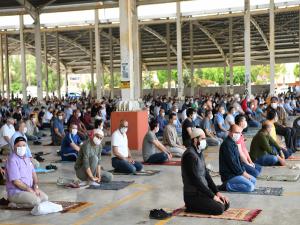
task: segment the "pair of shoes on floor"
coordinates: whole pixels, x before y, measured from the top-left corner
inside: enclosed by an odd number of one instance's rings
[[[37,155],[33,158],[35,159],[39,162],[44,162],[45,159],[40,156],[41,155]]]
[[[57,170],[57,166],[50,164],[51,165],[47,165],[45,168],[48,170]]]
[[[35,141],[34,140],[33,145],[40,145],[43,144],[39,141]]]
[[[154,209],[150,211],[149,218],[152,219],[162,220],[168,218],[172,216],[172,213],[169,213],[162,209]]]
[[[94,181],[90,181],[87,183],[91,186],[95,186],[96,187],[100,186],[100,183],[98,183]]]

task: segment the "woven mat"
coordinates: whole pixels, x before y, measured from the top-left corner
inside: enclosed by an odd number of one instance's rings
[[[258,209],[248,209],[240,208],[242,209],[236,208],[230,208],[221,215],[216,215],[218,216],[212,215],[208,215],[204,214],[196,213],[185,212],[185,208],[183,207],[184,208],[180,208],[173,211],[173,216],[185,217],[204,218],[222,219],[231,220],[244,221],[251,222],[260,214],[262,210]]]
[[[156,174],[160,173],[160,170],[150,170],[138,171],[133,174],[134,173],[126,173],[118,172],[114,170],[110,170],[109,172],[115,175],[129,175],[144,176],[152,176]]]
[[[166,161],[168,162],[160,163],[149,163],[143,162],[144,165],[152,165],[167,166],[181,166],[181,161]]]

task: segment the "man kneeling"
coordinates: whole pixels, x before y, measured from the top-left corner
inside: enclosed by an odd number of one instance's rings
[[[191,146],[185,152],[182,157],[182,176],[184,187],[184,199],[187,211],[191,212],[195,212],[213,215],[220,215],[229,208],[229,199],[221,194],[212,179],[206,167],[203,152],[206,146],[205,134],[203,130],[198,128],[193,128],[191,136]]]
[[[112,174],[108,172],[101,169],[101,155],[102,149],[101,142],[104,135],[102,130],[96,129],[94,132],[94,136],[88,139],[80,148],[78,156],[74,167],[76,172],[76,176],[82,181],[87,182],[91,185],[97,186],[101,182],[110,182],[112,179]]]
[[[40,203],[48,200],[48,196],[38,188],[38,180],[33,165],[28,157],[26,157],[26,139],[23,137],[17,137],[14,142],[14,151],[10,155],[7,162],[6,167],[7,180],[6,187],[8,196],[8,200],[10,201],[9,207],[27,208],[32,208]]]

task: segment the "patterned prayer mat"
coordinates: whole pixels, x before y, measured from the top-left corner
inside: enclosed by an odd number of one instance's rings
[[[134,173],[126,173],[118,172],[114,170],[110,170],[109,172],[113,173],[115,175],[129,175],[144,176],[150,176],[160,173],[160,170],[151,170],[137,171],[137,172],[133,174]]]
[[[299,173],[298,175],[270,175],[272,176],[268,175],[262,175],[258,177],[256,178],[260,180],[273,181],[279,181],[294,182],[298,181],[300,177]]]
[[[167,166],[181,166],[181,161],[167,161],[163,163],[149,163],[143,162],[144,165],[152,165]]]
[[[185,212],[185,208],[183,207],[184,208],[180,208],[173,211],[173,216],[186,217],[205,218],[222,219],[231,220],[244,221],[251,222],[260,214],[262,210],[258,209],[244,209],[230,208],[221,215],[216,215],[218,216],[212,215],[208,215],[204,214],[196,213]]]
[[[293,156],[293,158],[289,158],[285,160],[289,161],[300,161],[300,156]]]
[[[91,189],[106,190],[120,190],[125,188],[130,185],[134,183],[134,181],[112,181],[108,183],[100,183],[100,186],[92,186],[92,185],[87,188],[87,189]]]

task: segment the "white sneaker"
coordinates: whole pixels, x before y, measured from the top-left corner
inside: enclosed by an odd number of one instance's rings
[[[79,184],[80,187],[89,185],[89,182],[87,181],[80,181]]]
[[[100,186],[100,183],[98,183],[94,181],[90,181],[89,184],[91,186]]]

